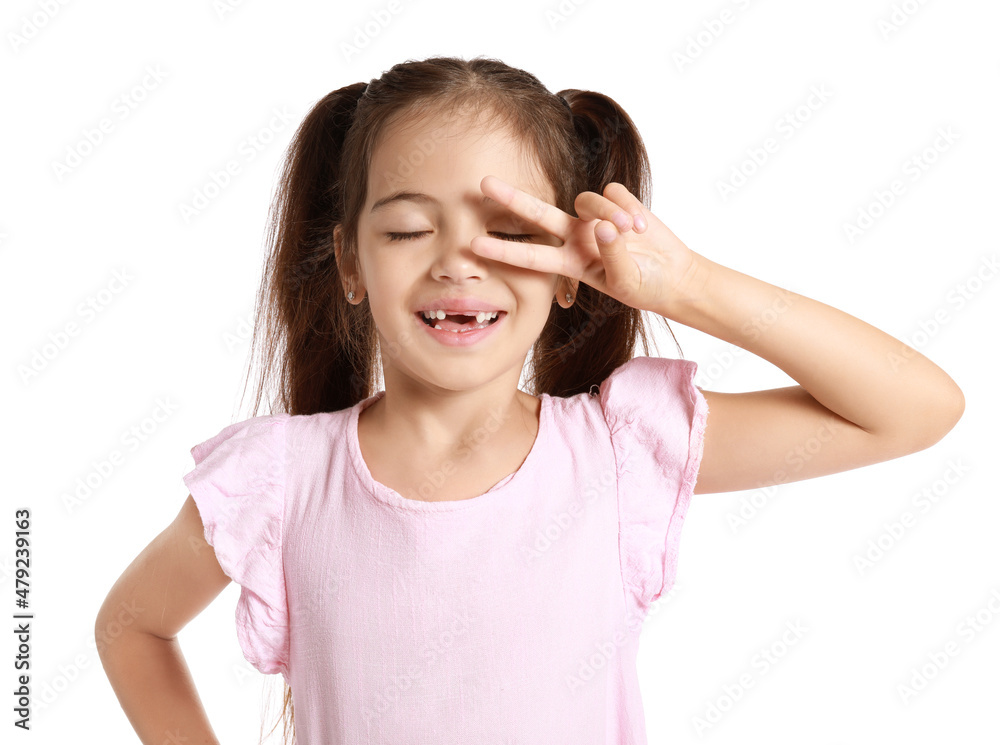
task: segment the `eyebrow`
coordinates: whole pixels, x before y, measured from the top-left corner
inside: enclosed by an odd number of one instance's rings
[[[404,191],[400,190],[392,193],[385,197],[375,202],[368,214],[372,214],[381,209],[393,203],[404,201],[411,201],[416,203],[429,204],[439,204],[438,200],[431,196],[420,192]],[[479,204],[487,206],[498,208],[503,206],[484,194]]]

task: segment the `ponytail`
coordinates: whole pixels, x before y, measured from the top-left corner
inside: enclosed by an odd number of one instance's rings
[[[345,180],[341,167],[343,146],[359,101],[369,84],[356,82],[325,95],[308,113],[289,144],[269,220],[268,242],[272,248],[266,261],[258,297],[252,355],[261,331],[264,375],[256,394],[255,411],[260,405],[265,380],[276,374],[278,381],[277,400],[268,408],[300,414],[340,410],[371,394],[372,351],[376,333],[371,314],[348,303],[337,290],[340,285],[333,240],[334,227],[342,221],[342,190]]]
[[[641,341],[645,355],[650,353],[642,311],[627,305],[581,282],[574,303],[569,308],[553,307],[549,321],[536,344],[532,365],[534,387],[553,395],[568,396],[587,391],[607,378],[615,369],[634,356],[637,341]],[[588,190],[602,195],[607,185],[614,182],[621,183],[649,210],[650,204],[651,177],[648,155],[641,137],[631,118],[612,98],[598,92],[569,89],[561,92],[560,97],[569,105],[576,142],[577,177],[574,195]],[[577,217],[574,208],[564,210]],[[673,331],[660,315],[672,335]]]
[[[340,262],[357,261],[357,224],[367,196],[369,169],[378,140],[399,116],[429,113],[445,116],[472,104],[474,110],[491,112],[491,122],[506,127],[534,153],[555,194],[555,206],[575,217],[574,198],[584,190],[602,194],[609,183],[621,183],[649,209],[651,178],[647,152],[633,121],[614,100],[597,92],[571,89],[554,96],[535,76],[493,59],[441,57],[397,64],[370,83],[355,83],[331,92],[312,107],[289,144],[269,219],[268,240],[270,247],[258,295],[251,355],[259,350],[264,364],[253,405],[256,416],[269,383],[275,383],[269,410],[301,415],[344,410],[373,395],[380,363],[377,330],[367,303],[351,304],[345,297],[334,242],[335,228],[341,232]],[[555,303],[529,357],[527,391],[533,395],[570,396],[589,391],[634,356],[637,342],[650,354],[643,313],[581,282],[574,302],[567,309]],[[285,685],[282,714],[286,744],[295,739],[291,689]]]
[[[340,169],[343,146],[359,100],[367,88],[366,83],[356,83],[331,92],[311,108],[289,145],[269,221],[268,242],[272,248],[266,261],[259,293],[251,355],[255,350],[259,332],[263,341],[264,375],[256,392],[255,412],[260,405],[266,379],[277,368],[279,384],[278,401],[268,407],[296,414],[338,410],[352,404],[359,391],[345,390],[340,381],[367,379],[361,363],[362,377],[357,377],[358,361],[349,344],[337,345],[333,340],[351,340],[349,311],[337,302],[341,295],[330,288],[336,287],[338,274],[333,246],[333,228],[340,220],[342,175]],[[291,745],[296,741],[291,687],[284,683],[281,714],[268,734],[281,725],[284,745]],[[366,330],[364,318],[354,320],[362,334]],[[374,336],[374,325],[370,320],[368,332]],[[362,398],[370,394],[361,389]]]

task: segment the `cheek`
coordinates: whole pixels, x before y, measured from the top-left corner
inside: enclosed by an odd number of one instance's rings
[[[398,249],[394,251],[390,248],[384,247],[370,250],[365,254],[362,263],[362,268],[367,286],[382,288],[383,295],[391,297],[390,293],[397,292],[401,288],[411,283],[417,269],[413,262],[408,260]]]
[[[524,302],[537,303],[550,303],[558,286],[559,275],[542,274],[524,269],[516,280]]]

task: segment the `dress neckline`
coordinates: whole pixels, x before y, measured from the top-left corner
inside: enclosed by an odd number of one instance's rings
[[[347,424],[347,440],[350,457],[357,476],[368,492],[380,501],[396,507],[421,512],[444,512],[477,508],[500,502],[505,493],[531,479],[531,473],[537,468],[538,452],[544,437],[548,435],[550,410],[550,396],[544,393],[540,395],[539,423],[535,439],[527,455],[517,470],[502,479],[485,492],[477,496],[458,500],[428,501],[411,499],[403,496],[393,489],[375,479],[361,453],[358,425],[361,411],[384,397],[386,391],[382,390],[354,405],[351,409]]]

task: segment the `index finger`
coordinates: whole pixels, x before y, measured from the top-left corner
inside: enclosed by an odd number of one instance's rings
[[[571,222],[574,218],[556,207],[507,183],[495,176],[487,175],[482,179],[480,187],[484,194],[505,207],[515,214],[541,227],[548,233],[566,241],[571,229]]]

